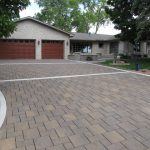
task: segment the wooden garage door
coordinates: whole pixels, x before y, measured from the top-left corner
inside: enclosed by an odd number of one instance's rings
[[[63,41],[51,41],[45,40],[43,41],[42,42],[42,59],[63,59],[63,48],[64,50],[63,45]]]
[[[35,41],[33,40],[0,40],[0,59],[35,59]]]

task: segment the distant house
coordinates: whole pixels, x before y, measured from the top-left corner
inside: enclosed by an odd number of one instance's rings
[[[112,57],[115,52],[117,52],[120,54],[126,54],[130,55],[134,53],[134,48],[130,43],[121,41],[112,35],[97,34],[81,33],[69,33],[61,30],[53,26],[49,25],[30,17],[26,17],[21,19],[17,21],[16,31],[8,38],[0,39],[0,59],[69,59],[67,58],[74,59],[79,59],[78,57],[82,56],[91,55],[96,59],[100,57]],[[143,42],[141,44],[141,54],[150,54],[150,42],[147,43]]]

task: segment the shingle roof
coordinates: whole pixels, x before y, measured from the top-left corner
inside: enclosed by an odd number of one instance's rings
[[[114,35],[97,34],[93,34],[85,33],[72,33],[74,36],[69,39],[72,40],[78,40],[82,41],[80,40],[85,41],[105,41],[118,40],[117,37],[116,39]]]

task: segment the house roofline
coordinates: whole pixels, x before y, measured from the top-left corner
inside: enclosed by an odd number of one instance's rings
[[[27,20],[31,20],[40,24],[46,26],[55,30],[61,32],[70,36],[71,37],[74,35],[70,33],[57,28],[53,26],[46,23],[43,23],[43,22],[36,19],[32,17],[23,17],[25,18],[21,18],[15,21],[17,24],[17,22],[21,22]]]
[[[90,40],[84,39],[86,40],[82,39],[84,40],[80,39],[70,39],[70,41],[74,41],[79,42],[77,41],[90,42],[110,42],[121,41],[119,39],[115,39],[105,40]]]

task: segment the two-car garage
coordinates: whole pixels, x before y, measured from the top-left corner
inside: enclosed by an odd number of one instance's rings
[[[69,53],[69,41],[70,33],[65,32],[52,26],[46,24],[32,18],[28,17],[15,22],[17,23],[16,29],[17,27],[17,29],[9,38],[5,39],[0,39],[0,59],[62,59],[67,58],[67,57]]]
[[[14,39],[16,40],[8,39],[3,40],[5,39],[1,40],[0,41],[0,59],[35,59],[35,40],[20,40]],[[63,41],[58,41],[42,40],[42,59],[63,59]]]

